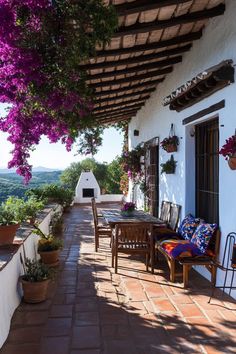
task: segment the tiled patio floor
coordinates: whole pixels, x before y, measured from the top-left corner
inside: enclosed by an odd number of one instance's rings
[[[65,230],[64,234],[65,246],[61,256],[61,264],[58,278],[51,286],[49,298],[46,302],[35,305],[26,304],[22,303],[14,314],[10,333],[6,343],[0,351],[1,354],[152,354],[161,353],[165,354],[186,353],[236,353],[236,305],[230,297],[222,301],[217,291],[218,298],[214,298],[208,305],[210,291],[208,282],[195,273],[190,274],[190,290],[184,290],[181,283],[168,283],[168,272],[164,261],[159,263],[154,275],[145,272],[145,266],[141,261],[125,257],[119,263],[119,274],[115,275],[113,270],[110,266],[111,258],[108,239],[102,240],[101,247],[98,253],[94,252],[93,232],[91,222],[92,216],[90,206],[72,208],[72,212],[65,217]]]

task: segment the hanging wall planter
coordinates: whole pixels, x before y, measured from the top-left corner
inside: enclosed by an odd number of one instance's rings
[[[174,130],[174,126],[175,125],[171,124],[170,132],[169,133],[169,137],[166,137],[160,144],[163,149],[167,152],[169,153],[178,151],[177,150],[177,146],[179,145],[179,139],[175,134]]]
[[[161,173],[172,174],[176,173],[175,172],[176,167],[177,163],[177,161],[175,161],[173,155],[171,155],[171,158],[169,160],[159,166],[163,167],[162,168]]]
[[[231,170],[236,170],[236,154],[232,155],[234,156],[229,157],[228,162],[228,164]]]
[[[226,138],[226,142],[222,147],[219,152],[219,154],[223,155],[226,159],[231,170],[236,170],[236,132],[235,130],[235,134],[227,139]]]

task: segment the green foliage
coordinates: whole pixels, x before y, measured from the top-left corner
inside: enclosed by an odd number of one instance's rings
[[[54,235],[55,236],[59,233],[61,233],[63,224],[62,214],[60,212],[56,212],[52,215],[51,219],[49,227],[50,227],[50,234]]]
[[[119,194],[121,193],[120,184],[121,178],[123,174],[123,171],[121,165],[120,157],[118,157],[112,161],[107,167],[108,175],[107,184],[106,188],[108,193],[115,194]]]
[[[16,197],[9,197],[6,201],[6,202],[1,204],[0,209],[0,225],[7,225],[16,224],[21,222],[25,220],[24,207],[24,200]]]
[[[63,206],[67,206],[71,204],[73,200],[73,193],[70,189],[66,188],[63,187],[56,184],[46,184],[48,185],[43,185],[42,187],[31,189],[27,192],[27,195],[34,196],[38,199],[50,202],[53,202],[61,204]]]
[[[24,214],[26,217],[26,219],[35,218],[38,211],[42,210],[43,209],[45,204],[44,203],[42,200],[40,200],[34,196],[30,196],[24,203],[23,210]]]
[[[162,169],[161,172],[161,173],[174,174],[175,172],[176,167],[177,163],[177,161],[175,161],[173,155],[171,155],[170,159],[166,161],[167,162],[161,164]]]
[[[26,258],[25,263],[24,270],[25,268],[25,273],[22,278],[23,278],[23,280],[31,282],[39,282],[48,279],[50,276],[50,271],[48,267],[42,263],[36,260],[32,260],[28,258]]]
[[[41,237],[40,238],[38,242],[38,252],[48,252],[60,249],[61,247],[62,249],[63,244],[62,240],[57,237],[54,237],[51,233],[47,235],[43,232],[42,231],[38,226],[34,224],[34,233]]]

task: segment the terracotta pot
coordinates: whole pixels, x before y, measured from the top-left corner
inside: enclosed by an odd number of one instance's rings
[[[11,244],[12,244],[15,236],[16,232],[20,225],[18,224],[13,224],[11,225],[0,225],[0,245]]]
[[[235,170],[236,170],[236,156],[233,156],[228,159],[228,164],[230,168],[230,169]]]
[[[55,266],[59,264],[59,254],[60,250],[59,249],[57,250],[50,251],[38,252],[41,258],[42,262],[43,263],[49,266]]]
[[[28,303],[39,303],[46,300],[47,296],[47,293],[48,285],[50,281],[49,279],[43,280],[45,281],[35,282],[30,282],[25,280],[20,277],[20,281],[21,281],[24,294],[24,301]]]
[[[170,144],[166,146],[165,149],[168,153],[172,152],[176,152],[177,150],[177,145],[173,144]]]

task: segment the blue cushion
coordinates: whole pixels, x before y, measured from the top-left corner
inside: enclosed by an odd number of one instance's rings
[[[217,224],[215,224],[201,223],[197,228],[193,236],[192,237],[190,242],[194,244],[198,247],[202,254],[206,253],[210,240],[217,228]]]
[[[180,225],[178,229],[178,232],[183,239],[187,240],[191,240],[192,237],[198,226],[200,222],[200,219],[198,218],[194,218],[194,216],[190,214],[188,214],[183,220]]]

